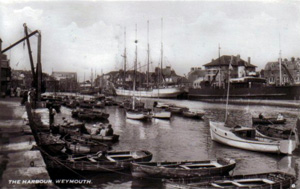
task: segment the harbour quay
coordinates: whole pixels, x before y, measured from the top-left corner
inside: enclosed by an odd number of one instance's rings
[[[55,187],[50,178],[43,159],[39,150],[35,149],[36,143],[33,135],[27,121],[27,114],[25,110],[25,107],[20,105],[21,98],[9,98],[0,99],[0,123],[1,144],[0,148],[1,166],[1,178],[0,184],[2,188],[16,188],[39,187],[41,186],[46,187]]]

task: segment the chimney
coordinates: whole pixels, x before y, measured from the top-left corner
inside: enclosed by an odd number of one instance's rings
[[[248,64],[251,64],[251,57],[248,57]]]

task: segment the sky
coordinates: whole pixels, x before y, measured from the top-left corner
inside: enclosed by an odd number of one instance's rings
[[[2,48],[4,49],[24,36],[23,22],[27,24],[31,31],[40,30],[42,34],[42,62],[43,72],[50,73],[54,71],[77,72],[79,80],[90,78],[92,68],[94,73],[99,74],[121,69],[123,68],[123,56],[125,45],[127,51],[128,69],[133,68],[135,57],[135,35],[137,25],[137,58],[141,71],[145,71],[147,62],[147,48],[148,38],[147,21],[149,20],[150,72],[161,63],[161,44],[163,44],[163,66],[171,66],[178,75],[186,75],[192,67],[200,67],[214,59],[218,58],[218,47],[220,43],[220,55],[240,55],[242,59],[246,60],[251,56],[251,63],[257,66],[257,70],[263,69],[266,63],[278,60],[281,48],[282,58],[300,57],[299,47],[300,41],[300,2],[294,1],[155,1],[100,1],[92,0],[88,1],[52,0],[9,0],[0,0],[0,37],[3,41]],[[12,69],[30,69],[29,57],[26,47],[20,44],[7,53]],[[34,60],[36,63],[37,51],[37,37],[31,37],[31,43]],[[126,27],[126,46],[124,33]]]

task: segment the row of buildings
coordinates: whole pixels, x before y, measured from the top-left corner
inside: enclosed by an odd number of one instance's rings
[[[286,59],[281,61],[281,70],[279,61],[273,62],[268,62],[265,66],[265,68],[260,71],[256,70],[257,66],[251,64],[251,60],[249,56],[247,61],[241,59],[240,55],[234,56],[224,55],[204,65],[204,70],[200,67],[192,67],[187,77],[188,81],[192,86],[194,88],[200,88],[204,85],[207,85],[219,87],[224,87],[228,80],[229,66],[231,61],[232,70],[230,72],[230,78],[232,79],[236,78],[251,77],[259,77],[265,79],[265,85],[275,86],[284,85],[300,85],[300,58],[295,59],[293,56],[290,60]],[[280,81],[280,71],[281,73],[281,84]]]
[[[110,93],[113,93],[112,89],[115,87],[119,87],[128,88],[132,87],[134,76],[136,77],[136,88],[152,87],[160,84],[167,85],[183,85],[195,88],[200,88],[204,85],[207,85],[215,87],[224,87],[228,81],[229,65],[231,61],[232,70],[230,72],[230,78],[255,77],[265,78],[265,85],[280,85],[280,71],[281,73],[281,85],[300,85],[300,58],[283,59],[281,62],[281,71],[278,61],[274,62],[268,62],[260,72],[255,69],[258,67],[252,64],[250,57],[245,62],[239,55],[235,56],[224,55],[216,59],[212,59],[209,63],[203,65],[204,68],[200,67],[192,67],[186,78],[181,76],[180,76],[169,66],[161,70],[159,67],[155,68],[154,72],[144,73],[140,72],[128,71],[125,74],[123,70],[110,72],[96,77],[94,81],[88,80],[78,84],[77,72],[52,72],[51,75],[43,73],[43,80],[45,83],[48,92],[77,92],[81,91],[94,92],[101,92],[106,90],[110,90]],[[31,71],[17,70],[11,70],[6,54],[1,54],[0,71],[0,95],[2,96],[9,93],[12,88],[29,89],[32,85],[32,80]]]

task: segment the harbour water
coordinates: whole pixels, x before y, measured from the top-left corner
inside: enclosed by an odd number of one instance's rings
[[[120,141],[113,145],[113,150],[148,150],[153,153],[153,157],[152,161],[171,161],[202,160],[223,157],[230,157],[236,159],[237,163],[236,168],[229,174],[248,174],[259,173],[278,170],[289,173],[295,174],[298,180],[296,185],[300,186],[299,172],[300,154],[300,150],[296,150],[292,156],[286,156],[247,151],[223,145],[212,141],[210,138],[208,120],[219,121],[223,121],[225,116],[225,104],[215,104],[196,101],[180,100],[160,100],[158,101],[188,107],[192,110],[201,110],[207,112],[203,120],[195,120],[173,115],[170,121],[153,119],[151,122],[144,122],[129,120],[125,119],[125,110],[114,106],[109,106],[105,107],[104,111],[110,114],[109,121],[112,125],[115,133],[120,135]],[[251,117],[263,113],[265,117],[273,116],[277,116],[278,113],[282,113],[287,120],[286,125],[278,125],[277,127],[292,128],[296,123],[297,117],[299,114],[299,109],[256,105],[258,106],[248,105],[229,105],[229,121],[234,125],[242,125],[251,127],[252,124]],[[110,174],[105,174],[93,175],[92,185],[83,186],[85,187],[118,188],[138,188],[142,187],[153,188],[159,188],[163,186],[159,180],[153,179],[133,179],[129,173],[114,173]],[[56,115],[55,119],[58,120],[64,117],[71,119],[71,109],[61,107],[61,113]],[[146,104],[147,107],[151,107],[155,99],[142,99]],[[86,123],[87,127],[91,127],[94,123]]]

